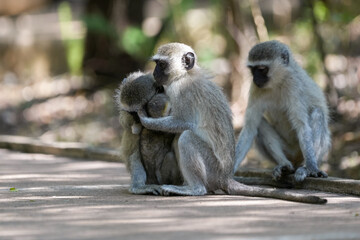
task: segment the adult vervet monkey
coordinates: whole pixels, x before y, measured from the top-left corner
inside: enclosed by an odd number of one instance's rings
[[[273,178],[278,179],[287,174],[295,172],[295,180],[301,182],[307,177],[327,177],[326,173],[318,169],[318,165],[327,153],[331,145],[331,139],[328,124],[328,107],[323,92],[318,86],[296,62],[292,56],[290,49],[284,44],[277,41],[268,41],[256,45],[249,51],[248,64],[254,79],[250,89],[249,99],[245,117],[245,123],[240,135],[236,148],[236,161],[234,167],[235,172],[248,152],[254,140],[258,148],[264,155],[278,164],[273,171]]]

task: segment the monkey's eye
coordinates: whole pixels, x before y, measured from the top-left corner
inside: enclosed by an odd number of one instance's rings
[[[266,74],[268,73],[269,68],[266,66],[258,66],[257,68],[261,73]]]
[[[155,61],[158,66],[162,69],[165,69],[167,67],[167,63],[164,61],[156,60],[158,61]]]

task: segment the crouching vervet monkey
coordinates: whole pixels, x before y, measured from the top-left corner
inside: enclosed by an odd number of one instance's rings
[[[248,65],[253,76],[253,80],[250,90],[248,105],[245,116],[245,124],[240,134],[236,149],[236,161],[234,167],[235,172],[248,152],[254,140],[257,147],[261,153],[278,164],[273,171],[273,177],[277,180],[290,173],[295,173],[295,180],[301,182],[307,177],[327,177],[326,173],[318,169],[318,165],[330,149],[331,143],[331,138],[328,126],[328,109],[324,94],[318,86],[296,62],[292,56],[290,49],[284,44],[277,41],[268,41],[256,45],[250,50],[248,58]]]
[[[162,195],[204,195],[220,189],[227,194],[275,198],[310,203],[325,203],[326,199],[293,192],[288,190],[264,188],[244,185],[234,180],[233,175],[235,152],[235,139],[231,112],[227,100],[219,87],[211,81],[211,77],[208,73],[198,66],[196,54],[192,48],[180,43],[171,43],[160,46],[152,59],[157,64],[153,73],[156,82],[160,85],[164,85],[166,95],[169,96],[172,109],[170,116],[159,118],[148,117],[145,110],[140,108],[137,112],[144,127],[152,130],[176,133],[181,134],[178,141],[179,161],[180,168],[186,184],[182,186],[168,185],[161,185]]]
[[[136,194],[153,194],[158,195],[160,190],[159,184],[182,184],[183,180],[178,165],[172,146],[174,140],[175,134],[171,133],[167,133],[150,130],[142,127],[136,112],[140,108],[145,108],[148,114],[155,118],[167,116],[171,109],[168,97],[162,92],[164,88],[155,86],[155,82],[152,75],[140,72],[136,72],[127,76],[121,83],[115,94],[115,100],[120,112],[120,121],[123,128],[123,133],[121,141],[121,154],[126,163],[131,175],[131,183],[130,192]]]

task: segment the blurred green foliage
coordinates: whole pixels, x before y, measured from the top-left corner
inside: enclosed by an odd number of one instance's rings
[[[314,14],[318,21],[323,22],[328,19],[330,14],[329,13],[329,9],[328,9],[323,1],[315,1],[314,7],[313,10]]]
[[[84,39],[80,38],[75,38],[73,31],[70,27],[72,27],[68,24],[72,21],[72,11],[69,3],[64,1],[59,6],[58,11],[59,15],[60,27],[62,38],[66,49],[67,63],[71,74],[76,75],[82,75],[82,63],[84,52]]]
[[[83,20],[87,30],[93,34],[105,35],[106,36],[115,39],[119,38],[118,37],[117,32],[113,24],[107,20],[104,16],[98,13],[92,13],[84,15]]]
[[[137,27],[130,26],[125,29],[121,36],[120,47],[133,57],[138,59],[142,59],[146,58],[147,55],[151,53],[152,49],[149,48],[153,45],[151,43],[151,39],[145,35],[141,28]]]

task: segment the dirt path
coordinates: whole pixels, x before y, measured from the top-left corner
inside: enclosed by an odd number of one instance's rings
[[[360,239],[360,198],[333,194],[318,194],[328,199],[328,205],[311,205],[268,199],[218,195],[199,197],[164,197],[131,195],[127,191],[129,180],[124,164],[98,161],[77,160],[49,155],[21,153],[0,149],[0,239],[151,239],[277,239]]]

